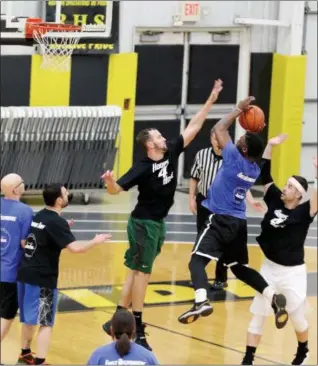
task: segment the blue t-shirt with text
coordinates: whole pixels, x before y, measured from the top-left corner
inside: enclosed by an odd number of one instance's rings
[[[126,355],[121,357],[116,349],[116,342],[112,342],[114,343],[97,348],[93,353],[88,361],[87,365],[159,365],[159,364],[154,354],[143,347],[135,343],[131,342],[131,347],[129,353]]]
[[[20,261],[23,254],[23,249],[21,246],[21,240],[26,240],[29,233],[33,215],[33,211],[30,207],[19,201],[3,198],[1,198],[1,282],[8,282],[12,283],[16,282],[17,272]]]
[[[254,184],[260,174],[260,169],[256,162],[251,162],[245,159],[231,140],[224,148],[222,152],[223,159],[223,163],[208,191],[207,199],[203,201],[202,205],[208,209],[213,213],[227,215],[242,219],[246,219],[246,205],[245,201],[247,192]]]

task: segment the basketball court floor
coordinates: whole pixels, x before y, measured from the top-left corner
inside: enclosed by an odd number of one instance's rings
[[[195,237],[195,217],[189,213],[187,194],[177,192],[176,201],[167,219],[168,233],[163,250],[156,262],[148,290],[143,318],[146,323],[149,342],[161,364],[240,364],[245,347],[246,332],[251,316],[248,310],[255,291],[238,281],[229,271],[229,285],[226,291],[210,292],[209,296],[214,302],[214,312],[210,317],[201,319],[190,325],[183,325],[177,322],[177,317],[188,308],[193,298],[188,265],[191,250]],[[93,350],[111,339],[102,331],[101,325],[110,318],[116,306],[125,276],[123,257],[127,245],[125,228],[128,216],[136,201],[136,191],[114,196],[103,194],[91,198],[91,203],[85,207],[77,199],[64,211],[64,218],[76,220],[72,230],[78,239],[88,239],[100,232],[110,232],[113,236],[112,241],[95,248],[86,254],[75,255],[66,251],[62,252],[60,267],[58,312],[47,362],[54,364],[85,364]],[[267,322],[264,336],[255,360],[255,364],[290,364],[297,347],[297,343],[290,323],[282,330],[277,330],[274,325],[274,320],[271,316]],[[309,341],[311,352],[308,364],[317,365],[317,221],[310,228],[306,245],[306,258],[308,269],[308,315],[311,328]],[[254,238],[259,233],[261,216],[249,210],[249,244],[250,266],[259,269],[263,258]],[[20,348],[20,325],[17,318],[7,338],[2,345],[2,363],[16,363]],[[43,207],[42,202],[32,199],[30,202],[36,211]],[[211,263],[208,267],[209,279],[213,281],[215,265]],[[33,350],[37,349],[34,342]]]

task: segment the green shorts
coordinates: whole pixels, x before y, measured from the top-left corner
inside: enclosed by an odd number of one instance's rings
[[[129,243],[129,247],[125,254],[125,265],[132,270],[137,270],[144,273],[151,273],[154,261],[157,256],[160,252],[165,239],[166,229],[165,221],[157,221],[141,219],[130,217],[128,223],[127,230]]]

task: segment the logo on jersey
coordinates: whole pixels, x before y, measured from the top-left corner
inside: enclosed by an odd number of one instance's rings
[[[276,218],[271,219],[270,222],[271,225],[276,228],[283,228],[287,225],[284,224],[288,218],[288,216],[282,213],[282,210],[275,210],[274,213],[276,216]]]
[[[166,184],[170,183],[174,176],[174,174],[172,171],[169,177],[168,175],[168,171],[167,169],[169,164],[169,160],[167,160],[163,162],[158,164],[156,163],[153,164],[153,172],[159,171],[158,176],[160,179],[161,177],[163,181],[163,185],[168,185]]]
[[[234,202],[238,204],[242,203],[245,200],[246,196],[246,189],[240,187],[236,189],[235,188],[234,195]]]
[[[25,248],[24,246],[25,253],[25,257],[28,258],[32,258],[37,247],[37,242],[35,237],[34,234],[30,233],[28,237],[26,243]]]
[[[7,221],[16,222],[17,218],[18,217],[13,216],[9,216],[1,215],[1,221]]]
[[[256,181],[256,179],[254,178],[252,178],[246,175],[241,172],[238,175],[237,173],[237,177],[240,178],[240,179],[250,183],[255,183]]]
[[[10,235],[8,231],[4,228],[1,228],[1,250],[4,250],[9,246],[10,242]]]

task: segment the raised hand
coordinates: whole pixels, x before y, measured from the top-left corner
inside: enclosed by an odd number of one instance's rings
[[[273,146],[279,145],[285,141],[288,137],[288,135],[283,133],[284,134],[281,134],[275,137],[272,138],[268,141],[268,145],[269,144]]]
[[[223,81],[220,79],[216,79],[218,80],[215,80],[213,88],[211,94],[211,96],[213,103],[217,100],[220,92],[222,91],[223,87]]]
[[[248,110],[250,108],[250,104],[255,100],[255,97],[251,96],[248,97],[238,103],[237,107],[241,110],[244,111]]]

